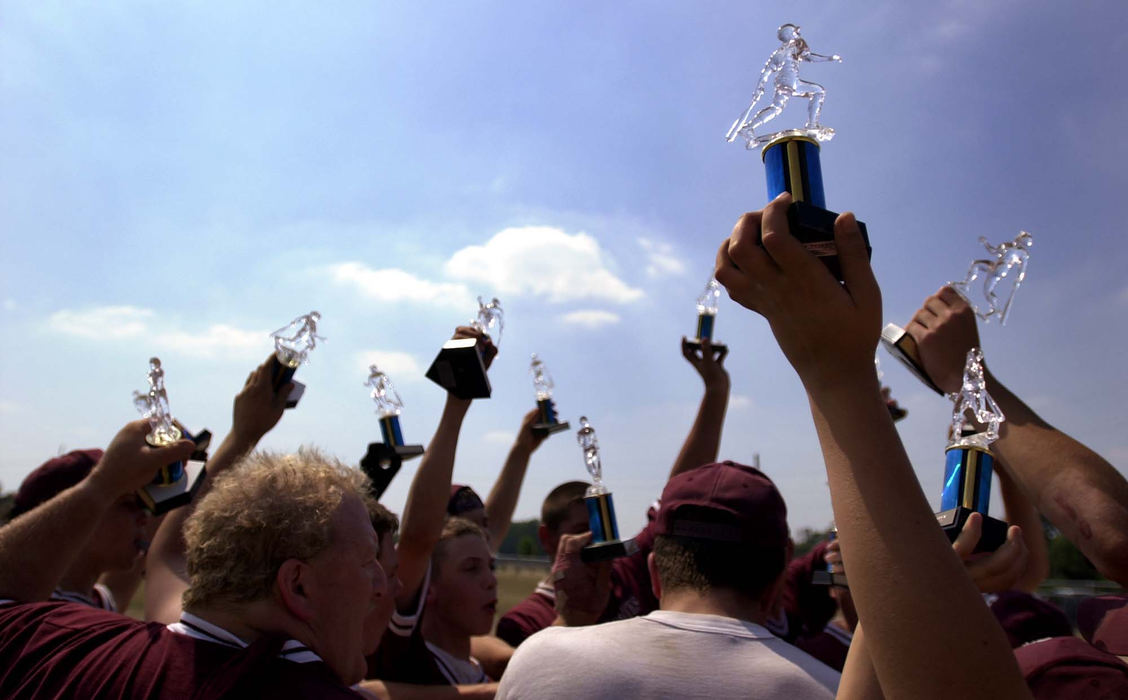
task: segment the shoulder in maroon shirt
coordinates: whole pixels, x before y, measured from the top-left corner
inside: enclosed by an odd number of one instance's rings
[[[292,697],[357,698],[356,694],[342,684],[323,662],[301,664],[254,652],[257,648],[240,649],[198,640],[171,631],[159,623],[143,623],[120,615],[74,603],[0,604],[0,697],[69,698],[145,698]]]

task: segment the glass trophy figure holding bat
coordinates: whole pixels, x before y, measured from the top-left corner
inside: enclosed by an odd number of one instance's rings
[[[611,492],[602,481],[602,466],[598,442],[594,429],[586,417],[581,417],[576,439],[583,451],[585,466],[592,479],[592,483],[585,493],[584,500],[588,511],[589,527],[592,534],[592,542],[581,550],[581,559],[587,562],[602,561],[630,555],[639,550],[634,539],[620,540]]]
[[[189,460],[176,462],[162,467],[151,482],[137,493],[149,512],[158,515],[190,502],[202,483],[206,471],[205,466],[206,456],[203,452],[204,434],[210,439],[210,433],[202,430],[199,439],[184,432],[171,414],[164,378],[164,370],[159,359],[154,357],[149,360],[148,382],[150,388],[145,392],[134,391],[133,398],[134,406],[149,421],[150,431],[145,440],[154,447],[163,447],[172,444],[185,437],[196,442],[198,449]]]
[[[487,372],[487,353],[494,350],[488,348],[490,343],[497,348],[504,325],[504,312],[497,297],[486,303],[479,295],[478,300],[479,308],[477,317],[470,322],[470,327],[482,334],[480,338],[454,338],[445,343],[427,371],[426,376],[454,396],[461,399],[490,398],[492,391]]]
[[[554,382],[545,364],[534,352],[531,357],[530,372],[533,382],[538,412],[538,421],[531,426],[535,434],[545,436],[570,428],[568,421],[561,422],[557,414],[553,396]]]
[[[422,455],[425,449],[420,445],[405,445],[399,419],[404,407],[403,403],[389,377],[375,365],[371,365],[365,385],[370,388],[370,396],[376,404],[376,412],[379,418],[383,442],[369,444],[367,452],[359,464],[372,481],[372,490],[374,497],[379,498],[386,489],[402,465],[402,461]]]
[[[316,346],[317,340],[325,340],[317,334],[317,326],[321,316],[316,310],[309,313],[296,318],[286,326],[275,331],[270,335],[274,338],[275,353],[272,359],[271,369],[273,385],[276,392],[291,381],[296,369],[307,360],[309,354]],[[294,408],[304,392],[305,385],[299,382],[293,381],[293,386],[287,398],[286,408]]]

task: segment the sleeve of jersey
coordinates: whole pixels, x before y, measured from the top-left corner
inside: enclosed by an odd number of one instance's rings
[[[388,627],[388,631],[400,637],[410,637],[418,624],[425,606],[426,594],[431,579],[431,567],[429,563],[423,580],[418,593],[418,599],[413,610],[405,613],[398,610],[394,611]]]

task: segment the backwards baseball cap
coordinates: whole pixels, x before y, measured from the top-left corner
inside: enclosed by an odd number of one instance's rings
[[[989,607],[999,622],[1007,636],[1013,649],[1031,642],[1052,637],[1066,637],[1072,635],[1072,627],[1065,613],[1054,604],[1022,591],[1005,591],[988,598]]]
[[[73,451],[49,460],[30,473],[24,480],[15,495],[10,515],[13,518],[29,511],[54,497],[63,491],[82,482],[104,454],[101,449],[86,449]]]
[[[654,526],[654,534],[725,542],[762,547],[786,547],[789,539],[786,506],[779,492],[771,480],[755,468],[727,461],[722,463],[713,463],[677,475],[668,482],[663,492]]]
[[[484,508],[484,504],[478,494],[470,487],[466,485],[456,484],[452,484],[447,507],[447,514],[451,516],[460,516],[471,511]]]

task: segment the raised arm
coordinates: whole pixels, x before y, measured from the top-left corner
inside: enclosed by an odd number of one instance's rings
[[[1040,515],[1033,503],[1004,467],[996,471],[1000,487],[1000,493],[1004,506],[1006,522],[1021,529],[1022,538],[1027,552],[1027,560],[1024,572],[1013,584],[1013,589],[1034,593],[1039,585],[1049,576],[1050,568],[1048,546]]]
[[[866,648],[883,691],[889,697],[963,697],[972,698],[1029,697],[1006,638],[938,526],[916,478],[882,398],[872,360],[881,329],[881,299],[854,216],[844,213],[835,223],[835,241],[845,282],[843,286],[790,234],[785,214],[791,197],[785,192],[760,213],[745,214],[718,253],[716,276],[734,300],[766,317],[780,347],[804,383],[824,457],[834,513],[853,598],[865,631]],[[756,244],[762,223],[763,246]]]
[[[396,602],[401,611],[410,609],[417,600],[433,550],[439,540],[446,514],[456,450],[462,423],[472,402],[448,395],[436,432],[421,460],[410,487],[401,522],[397,551],[399,556],[399,577],[403,585]],[[454,338],[482,337],[481,333],[470,327],[457,327]],[[496,353],[496,348],[484,337],[487,369]]]
[[[60,579],[87,544],[98,523],[117,499],[148,484],[161,467],[189,457],[194,448],[192,441],[182,440],[170,446],[158,448],[151,447],[144,441],[150,427],[147,421],[139,420],[127,424],[113,439],[99,462],[83,481],[0,528],[0,598],[29,602],[47,600]]]
[[[1040,511],[1086,555],[1104,576],[1128,586],[1128,481],[1110,464],[1094,452],[1043,420],[984,367],[988,390],[1007,418],[993,447],[1005,470]],[[906,329],[916,341],[926,373],[945,392],[958,390],[962,375],[962,359],[955,359],[956,355],[979,343],[974,313],[964,300],[951,288],[945,287],[928,298]]]
[[[546,436],[536,434],[533,430],[533,426],[537,421],[539,413],[538,409],[534,409],[524,416],[517,437],[497,478],[485,502],[485,509],[492,550],[496,552],[508,531],[521,488],[532,453],[541,445]]]
[[[264,435],[276,425],[284,411],[290,385],[281,387],[276,393],[272,386],[270,357],[249,375],[243,388],[234,399],[232,429],[207,462],[207,474],[193,502],[167,514],[157,531],[146,559],[145,620],[167,623],[176,622],[180,616],[182,595],[189,585],[187,576],[183,532],[185,522],[218,476],[228,470],[255,447]]]
[[[683,336],[682,343],[682,354],[704,381],[704,393],[695,420],[670,472],[670,479],[682,472],[716,461],[730,392],[730,378],[723,364],[727,353],[727,346],[715,351],[709,340],[703,340],[699,351]]]

